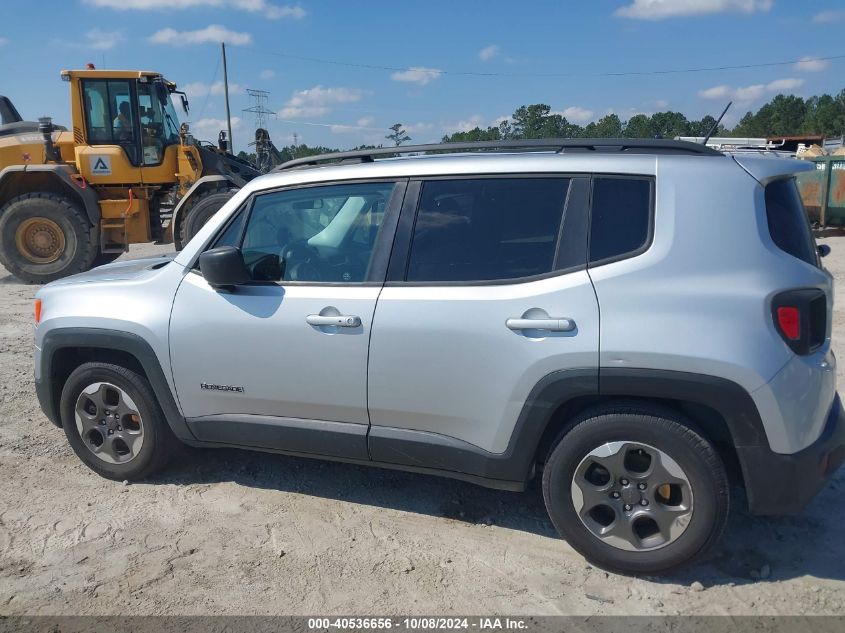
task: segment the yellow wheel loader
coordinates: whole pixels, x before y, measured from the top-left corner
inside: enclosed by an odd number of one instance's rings
[[[29,283],[44,283],[113,260],[128,249],[128,244],[151,241],[173,241],[179,250],[239,187],[260,174],[256,168],[228,152],[222,133],[218,146],[194,141],[187,124],[180,124],[170,96],[178,93],[184,112],[188,112],[187,97],[158,73],[142,71],[62,70],[61,77],[70,84],[72,128],[56,127],[47,116],[36,122],[24,121],[9,99],[0,96],[0,260],[11,273]]]

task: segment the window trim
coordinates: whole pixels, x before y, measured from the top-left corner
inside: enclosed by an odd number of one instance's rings
[[[591,173],[588,225],[587,224],[587,268],[591,269],[613,263],[637,257],[648,251],[653,244],[655,229],[656,183],[656,177],[651,175],[604,173]],[[613,256],[590,262],[590,250],[592,242],[592,236],[594,189],[595,182],[597,178],[605,179],[646,180],[649,184],[648,231],[646,241],[638,249]]]
[[[284,185],[251,192],[248,197],[215,232],[197,253],[190,265],[190,270],[201,274],[199,267],[199,258],[201,254],[215,247],[217,241],[242,212],[246,214],[238,238],[238,245],[242,243],[257,197],[278,192],[330,186],[360,184],[393,183],[393,188],[390,197],[385,205],[384,218],[373,248],[368,273],[368,279],[360,282],[332,281],[270,281],[252,280],[243,285],[250,286],[273,286],[284,287],[288,286],[341,287],[379,287],[384,286],[390,254],[393,244],[401,206],[406,194],[409,178],[397,177],[374,178],[324,181]]]
[[[559,265],[559,251],[564,226],[571,212],[574,218],[589,221],[588,200],[581,196],[573,196],[573,187],[590,179],[590,173],[566,172],[503,172],[499,173],[438,175],[411,178],[401,212],[393,250],[388,268],[385,287],[456,287],[516,285],[559,276],[586,269],[588,252],[586,235],[576,237],[583,238],[584,246],[583,256],[577,264],[564,268],[556,268],[548,272],[527,276],[502,279],[446,281],[407,281],[406,276],[410,261],[410,254],[423,186],[426,182],[452,180],[511,179],[566,179],[570,181],[562,211],[561,222],[555,244],[555,253],[554,266]],[[588,224],[580,230],[589,229]]]

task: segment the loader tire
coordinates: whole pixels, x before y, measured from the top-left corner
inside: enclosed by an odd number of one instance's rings
[[[221,190],[217,189],[200,195],[186,211],[186,216],[181,220],[179,239],[183,248],[199,231],[206,223],[232,196],[236,192],[232,190]]]
[[[0,261],[7,270],[20,279],[28,283],[41,284],[90,269],[93,262],[98,253],[98,234],[79,205],[69,198],[50,192],[36,192],[22,195],[12,199],[0,209]]]

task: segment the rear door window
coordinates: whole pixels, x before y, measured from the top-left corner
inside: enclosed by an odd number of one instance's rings
[[[814,266],[818,266],[817,247],[811,229],[808,217],[804,208],[794,179],[790,178],[769,183],[765,189],[765,198],[768,228],[772,239],[777,247],[793,256]]]
[[[482,178],[424,182],[422,190],[412,240],[406,279],[413,282],[464,282],[519,279],[548,273],[554,270],[556,251],[570,179],[566,178]]]

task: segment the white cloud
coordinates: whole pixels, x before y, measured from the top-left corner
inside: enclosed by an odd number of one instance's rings
[[[329,125],[331,132],[341,134],[357,132],[364,130],[380,130],[381,128],[374,127],[375,119],[369,116],[358,118],[355,125],[339,124],[333,124]]]
[[[96,28],[90,30],[85,33],[85,46],[97,50],[110,50],[116,45],[124,40],[123,31],[104,31]]]
[[[434,128],[434,124],[430,123],[422,122],[410,124],[403,126],[408,133],[420,133],[429,131]]]
[[[407,70],[394,72],[390,77],[395,81],[416,83],[420,85],[425,85],[440,77],[442,71],[438,69],[422,67],[412,67]]]
[[[717,99],[722,100],[727,99],[746,104],[758,100],[768,92],[786,92],[795,90],[804,84],[804,80],[799,78],[783,78],[764,84],[756,84],[744,87],[734,87],[724,84],[699,91],[699,97],[706,99]]]
[[[662,99],[656,99],[658,100],[654,101],[654,106],[658,108],[663,109],[669,106],[669,104],[668,100]]]
[[[759,11],[765,12],[771,8],[774,0],[633,0],[632,4],[618,8],[613,14],[617,16],[634,19],[653,20],[730,12],[750,14]]]
[[[818,13],[813,16],[813,22],[818,23],[830,23],[845,20],[845,10],[830,10]]]
[[[781,79],[775,80],[766,85],[766,89],[773,92],[780,91],[789,91],[798,89],[804,84],[804,80],[799,78],[785,78]]]
[[[484,120],[482,116],[476,114],[455,123],[448,123],[443,126],[444,131],[451,133],[456,131],[461,132],[467,132],[478,127],[482,127],[484,124]]]
[[[480,60],[485,62],[490,60],[499,55],[501,51],[500,46],[496,45],[490,45],[480,50],[478,55]]]
[[[325,87],[318,85],[311,88],[294,92],[292,97],[285,103],[278,116],[285,119],[319,117],[329,113],[335,104],[355,102],[360,100],[364,94],[363,90],[341,87]]]
[[[721,99],[729,97],[732,93],[731,87],[723,84],[699,91],[699,96],[706,99]]]
[[[794,69],[801,72],[817,72],[822,71],[828,68],[830,64],[828,60],[826,60],[805,56],[793,66]]]
[[[588,109],[577,106],[571,106],[561,111],[553,113],[559,114],[567,119],[568,121],[581,124],[591,121],[593,118],[595,113]]]
[[[218,81],[210,85],[202,82],[194,82],[186,84],[182,88],[187,95],[192,98],[203,97],[210,95],[218,96],[224,94],[225,90],[223,81]],[[235,94],[242,94],[246,88],[240,84],[229,82],[229,91],[230,95]]]
[[[201,140],[205,140],[212,139],[216,141],[219,131],[227,129],[227,123],[225,119],[211,118],[206,117],[190,124],[191,131],[195,137]],[[241,128],[242,121],[240,117],[232,116],[231,121],[233,131]]]
[[[275,75],[275,71],[271,69],[268,69],[261,71],[259,75],[259,78],[263,80],[267,80],[272,79]]]
[[[120,10],[174,10],[201,7],[232,8],[253,13],[262,13],[267,19],[300,19],[306,16],[307,12],[299,5],[275,5],[265,0],[84,0],[85,3],[96,7]]]
[[[0,37],[0,46],[3,46],[7,44],[9,40],[8,39],[4,37]]]
[[[148,38],[150,43],[180,46],[209,43],[217,43],[224,42],[231,45],[245,45],[253,42],[250,33],[231,31],[220,25],[213,24],[203,29],[191,31],[178,31],[172,28],[165,28],[158,31]]]

